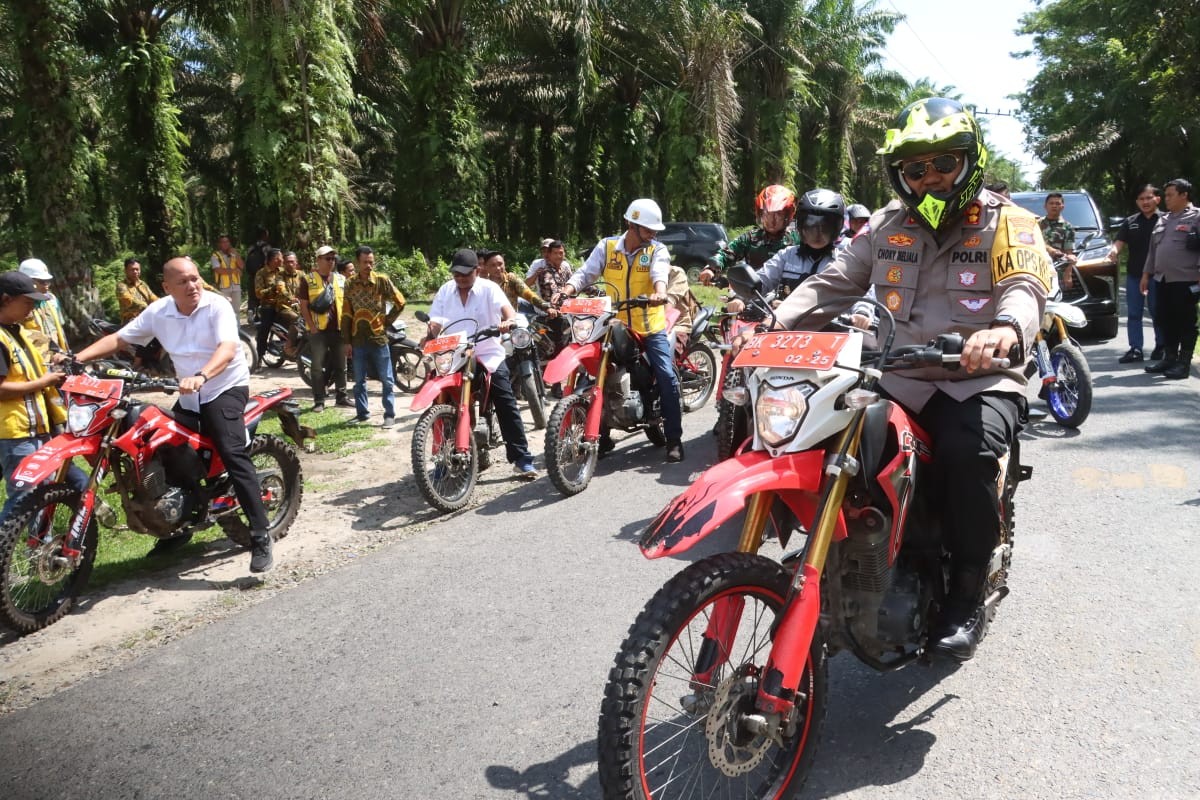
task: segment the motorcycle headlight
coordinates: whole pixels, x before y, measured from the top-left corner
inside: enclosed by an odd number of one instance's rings
[[[454,363],[455,350],[450,350],[437,353],[433,357],[433,363],[435,371],[440,375],[447,375],[451,370]]]
[[[777,388],[764,387],[757,397],[755,405],[755,421],[759,437],[768,446],[777,447],[791,440],[797,434],[807,410],[807,399],[817,388],[811,384],[805,382]]]
[[[594,317],[577,317],[572,320],[571,330],[574,342],[579,344],[586,343],[591,339],[596,324],[598,320]]]
[[[86,433],[94,419],[99,406],[92,404],[73,404],[68,408],[67,423],[67,429],[72,435],[81,436]]]
[[[510,333],[510,339],[513,347],[517,349],[526,349],[531,346],[533,339],[533,335],[528,329],[522,328],[513,328]]]

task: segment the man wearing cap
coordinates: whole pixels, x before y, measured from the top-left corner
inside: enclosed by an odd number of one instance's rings
[[[249,398],[249,370],[241,347],[237,317],[230,304],[219,295],[205,291],[197,268],[190,258],[180,257],[169,260],[163,267],[163,287],[168,296],[153,302],[130,323],[85,348],[75,356],[82,362],[107,356],[128,345],[143,345],[156,338],[171,357],[179,383],[179,398],[174,411],[177,420],[210,438],[224,465],[251,530],[251,573],[265,572],[273,566],[270,524],[262,499],[258,473],[247,452],[248,436],[244,421],[244,411]]]
[[[532,287],[538,275],[546,265],[547,261],[547,255],[551,244],[554,240],[550,238],[544,238],[540,244],[540,249],[541,257],[532,261],[526,274],[525,281],[528,286]]]
[[[217,291],[229,300],[237,314],[240,314],[241,304],[241,288],[244,263],[238,252],[233,249],[229,235],[222,234],[218,236],[216,248],[209,260]]]
[[[573,274],[561,293],[565,297],[573,296],[602,277],[610,290],[614,290],[622,301],[646,294],[654,305],[646,309],[629,309],[623,312],[624,321],[643,337],[647,357],[654,372],[661,398],[664,432],[667,441],[666,462],[678,462],[683,460],[682,431],[682,415],[677,378],[673,364],[672,347],[666,335],[666,320],[664,304],[668,302],[667,285],[669,278],[670,258],[666,247],[654,239],[654,234],[664,229],[661,209],[653,199],[642,198],[631,202],[625,213],[626,233],[601,240],[594,248],[583,266]],[[610,452],[614,445],[607,430],[603,430],[598,446],[600,455]]]
[[[392,427],[395,423],[393,370],[386,330],[401,313],[406,303],[405,298],[386,275],[374,273],[375,256],[372,247],[362,245],[355,250],[355,275],[346,283],[340,319],[340,331],[347,355],[352,355],[355,382],[354,401],[356,410],[355,423],[364,423],[369,419],[368,396],[366,384],[369,369],[382,383],[383,427]]]
[[[50,438],[54,427],[66,421],[66,411],[57,387],[65,377],[65,373],[48,370],[40,352],[33,344],[23,323],[33,312],[35,303],[48,301],[48,295],[36,289],[33,279],[23,271],[0,272],[0,469],[6,482],[7,496],[0,519],[5,517],[22,492],[9,479],[21,460],[35,451]],[[86,487],[88,476],[73,464],[67,472],[67,484],[82,492]]]
[[[62,360],[68,348],[60,302],[50,290],[50,284],[53,278],[44,262],[36,258],[29,258],[20,263],[18,270],[31,278],[37,293],[45,295],[44,299],[36,302],[32,314],[22,323],[26,329],[35,333],[32,338],[45,360],[55,363]]]
[[[312,390],[314,400],[313,411],[324,411],[326,390],[330,381],[335,385],[337,406],[352,407],[346,393],[346,362],[341,345],[340,312],[344,302],[345,278],[333,270],[337,257],[335,250],[329,246],[321,246],[316,252],[316,269],[302,277],[298,294],[300,311],[310,333]]]
[[[430,309],[429,338],[437,337],[452,323],[462,320],[474,321],[474,328],[466,323],[460,323],[463,327],[453,326],[452,333],[461,329],[470,334],[487,327],[498,326],[502,331],[511,329],[516,312],[499,285],[489,280],[479,279],[478,256],[474,250],[460,249],[451,260],[451,280],[442,285],[434,296]],[[528,445],[517,402],[512,389],[510,373],[505,363],[505,350],[499,339],[494,337],[481,340],[475,346],[475,357],[491,374],[490,395],[499,420],[508,460],[519,477],[530,480],[538,476]]]

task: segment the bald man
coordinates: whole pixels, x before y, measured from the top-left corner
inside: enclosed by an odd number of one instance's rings
[[[247,437],[243,416],[249,395],[249,371],[240,345],[236,313],[228,301],[219,294],[205,291],[196,266],[188,257],[170,259],[163,269],[163,289],[167,295],[149,304],[144,311],[114,334],[110,334],[76,354],[80,362],[107,356],[128,345],[144,345],[156,337],[173,361],[181,392],[175,411],[177,420],[209,436],[224,463],[252,532],[250,572],[263,572],[273,567],[272,542],[256,471],[246,451]]]

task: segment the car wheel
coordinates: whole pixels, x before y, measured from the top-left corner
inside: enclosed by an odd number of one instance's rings
[[[705,266],[698,264],[692,264],[685,268],[690,283],[699,283],[700,279],[699,277]]]

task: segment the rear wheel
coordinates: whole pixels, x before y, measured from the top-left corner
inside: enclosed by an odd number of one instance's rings
[[[295,449],[281,438],[269,435],[254,437],[246,451],[254,466],[268,521],[267,531],[275,541],[286,537],[298,513],[302,498],[303,486],[300,461]],[[249,547],[251,543],[251,529],[243,510],[219,518],[218,523],[227,537],[240,546]]]
[[[1075,345],[1065,342],[1053,348],[1050,357],[1056,376],[1055,382],[1048,387],[1047,398],[1050,413],[1060,425],[1076,428],[1084,422],[1089,414],[1092,403],[1092,379],[1089,366],[1083,354]]]
[[[585,440],[586,422],[590,399],[581,394],[569,394],[559,402],[550,416],[546,430],[545,453],[547,473],[555,487],[566,496],[578,494],[585,489],[594,473],[598,456],[596,445]]]
[[[300,349],[297,358],[297,365],[300,376],[307,386],[312,387],[314,378],[313,375],[312,352],[311,341],[306,341]]]
[[[750,435],[750,415],[747,407],[735,405],[722,397],[717,400],[717,421],[715,430],[717,441],[717,450],[718,460],[724,460],[732,456]],[[723,388],[735,388],[745,385],[742,370],[730,368],[723,382]]]
[[[69,536],[71,521],[82,500],[81,492],[62,484],[39,486],[18,501],[0,527],[0,620],[19,634],[26,634],[43,628],[59,620],[68,612],[88,581],[98,547],[98,529],[94,518],[90,520],[81,545],[82,555],[77,563],[72,563],[61,554],[63,546]]]
[[[712,396],[718,371],[718,361],[712,349],[702,342],[696,341],[689,345],[682,362],[678,366],[681,403],[683,411],[688,412],[696,410],[704,406]]]
[[[809,773],[824,715],[827,692],[826,654],[819,635],[814,638],[797,692],[795,718],[778,740],[758,732],[751,719],[759,677],[771,651],[773,627],[782,611],[789,586],[789,572],[776,562],[748,553],[727,553],[705,559],[685,569],[660,589],[635,621],[611,668],[600,712],[598,736],[599,778],[604,798],[642,799],[723,797],[782,798],[794,796]],[[733,631],[723,647],[710,637],[715,616]]]
[[[455,449],[455,439],[458,416],[456,407],[440,403],[428,409],[419,419],[414,430],[411,446],[413,471],[419,491],[429,504],[443,512],[452,512],[463,508],[470,500],[479,472],[479,454],[475,437],[470,435],[468,451],[460,454]]]
[[[260,362],[253,336],[243,331],[239,330],[239,339],[242,352],[246,362],[247,366],[251,372],[257,371],[260,366]]]
[[[273,326],[268,334],[264,351],[260,355],[261,363],[268,368],[278,368],[285,362],[284,350],[286,346],[286,336],[277,326]]]

